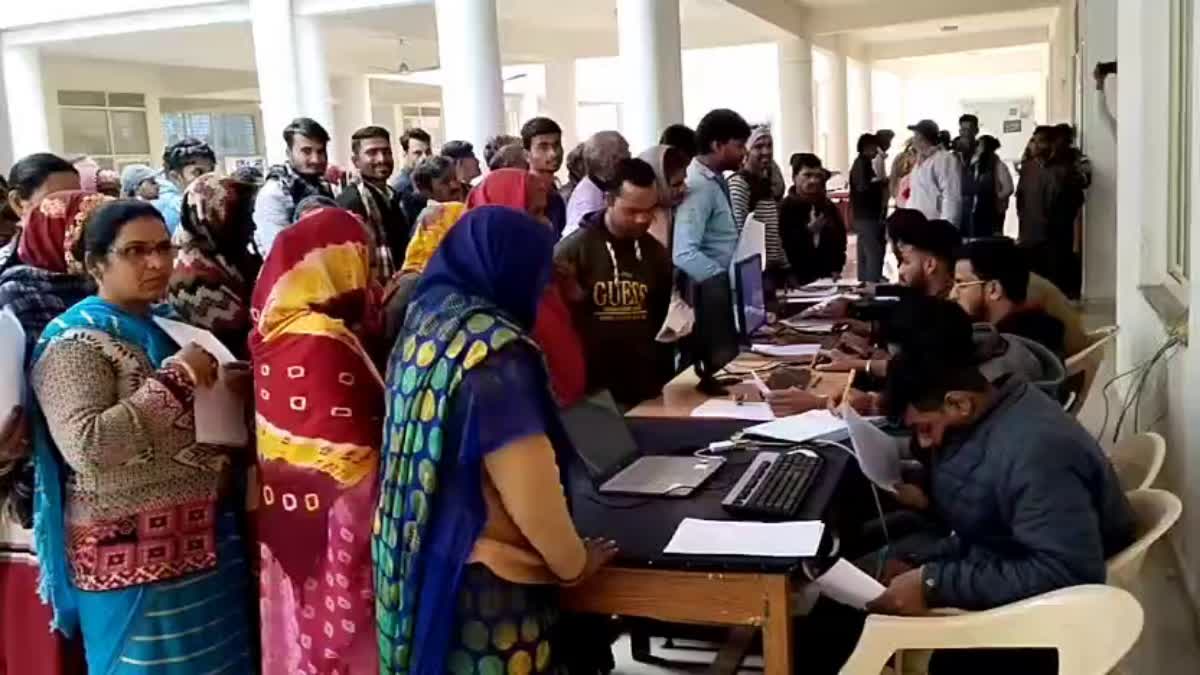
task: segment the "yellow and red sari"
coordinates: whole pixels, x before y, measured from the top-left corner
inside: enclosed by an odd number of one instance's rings
[[[264,266],[252,298],[253,333],[250,340],[255,387],[258,465],[261,488],[257,517],[261,580],[263,673],[377,674],[370,543],[384,404],[382,380],[365,346],[362,327],[372,325],[378,296],[370,269],[369,238],[363,226],[349,213],[340,209],[321,209],[308,214],[278,236]]]

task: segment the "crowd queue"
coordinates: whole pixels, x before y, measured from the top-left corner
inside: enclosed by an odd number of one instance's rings
[[[220,176],[212,148],[192,138],[170,145],[158,170],[136,164],[116,176],[86,161],[39,153],[19,160],[10,171],[0,253],[0,307],[14,315],[26,333],[24,402],[0,423],[0,673],[195,674],[208,673],[323,674],[604,672],[613,668],[604,634],[558,612],[557,588],[580,583],[618,555],[614,542],[582,539],[574,528],[563,476],[572,460],[558,412],[601,389],[626,408],[653,397],[678,370],[680,349],[657,339],[668,313],[687,303],[689,285],[728,272],[742,228],[750,217],[763,224],[767,284],[780,289],[843,274],[849,231],[856,235],[859,280],[881,282],[889,245],[910,295],[879,346],[832,353],[823,368],[864,374],[847,398],[863,411],[892,415],[913,429],[928,475],[901,489],[901,506],[938,525],[938,544],[894,549],[874,611],[912,615],[939,606],[981,609],[1074,583],[1103,581],[1103,557],[1130,540],[1130,511],[1094,443],[1047,395],[1062,379],[1062,358],[1084,344],[1078,316],[1069,301],[1076,218],[1087,183],[1086,163],[1065,129],[1039,127],[1014,179],[976,119],[964,115],[955,141],[924,120],[889,167],[890,130],[862,136],[850,175],[851,227],[825,189],[831,175],[816,155],[799,152],[780,168],[770,128],[750,125],[732,110],[713,110],[693,130],[677,124],[635,158],[619,132],[600,132],[566,154],[559,125],[542,116],[487,144],[482,165],[470,143],[451,140],[436,152],[429,134],[412,128],[399,137],[399,172],[389,131],[371,125],[352,134],[353,171],[330,170],[327,132],[311,119],[297,119],[283,131],[287,163]],[[245,396],[250,441],[245,448],[199,442],[193,413],[196,397],[218,384]],[[177,320],[212,333],[237,360],[222,362],[197,342],[178,343],[158,320]],[[845,630],[821,642],[833,670],[858,634],[852,622],[829,620],[813,631]],[[768,399],[780,415],[826,406],[829,400],[789,388]],[[1022,233],[1016,242],[999,235],[1014,190]]]

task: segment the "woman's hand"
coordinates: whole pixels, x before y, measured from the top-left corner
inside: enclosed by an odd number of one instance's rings
[[[177,361],[184,365],[196,386],[205,388],[209,388],[216,382],[218,375],[218,362],[213,356],[197,343],[191,341],[181,349],[174,357]]]
[[[806,390],[795,387],[771,392],[765,395],[766,400],[776,417],[783,417],[800,414],[812,410],[825,408],[828,403],[828,398],[814,394]]]
[[[586,561],[584,569],[579,578],[581,582],[596,574],[599,570],[610,562],[618,553],[617,543],[611,540],[595,539],[584,539],[586,554]]]
[[[220,378],[230,392],[244,398],[250,397],[253,389],[253,376],[249,364],[245,362],[236,361],[220,365]]]
[[[28,438],[26,419],[23,411],[23,407],[18,405],[12,408],[0,428],[0,459],[14,459],[25,455],[27,450]]]

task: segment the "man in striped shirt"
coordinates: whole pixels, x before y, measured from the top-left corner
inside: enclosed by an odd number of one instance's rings
[[[734,220],[740,234],[750,216],[763,224],[765,233],[765,247],[768,276],[778,283],[786,279],[788,264],[779,233],[778,207],[784,188],[782,174],[776,182],[776,172],[773,161],[773,138],[769,126],[761,125],[753,129],[747,144],[747,155],[740,170],[728,180]]]

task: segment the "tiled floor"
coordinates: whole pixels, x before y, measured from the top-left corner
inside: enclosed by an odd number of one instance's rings
[[[1190,606],[1176,567],[1174,558],[1167,542],[1162,542],[1152,550],[1142,575],[1144,585],[1137,594],[1145,610],[1146,619],[1143,634],[1124,664],[1126,673],[1134,675],[1195,675],[1200,672],[1200,627],[1196,623],[1197,615]],[[704,672],[714,653],[690,649],[663,650],[660,639],[655,643],[654,654],[671,661],[670,667],[637,663],[631,658],[628,640],[624,639],[614,646],[617,662],[616,672],[623,675],[661,675]],[[1103,400],[1097,392],[1112,375],[1110,360],[1097,379],[1097,386],[1080,415],[1081,422],[1094,432],[1099,429],[1104,413]],[[1088,315],[1089,329],[1112,323],[1102,308]],[[761,661],[751,657],[744,665],[747,673],[761,672]]]

